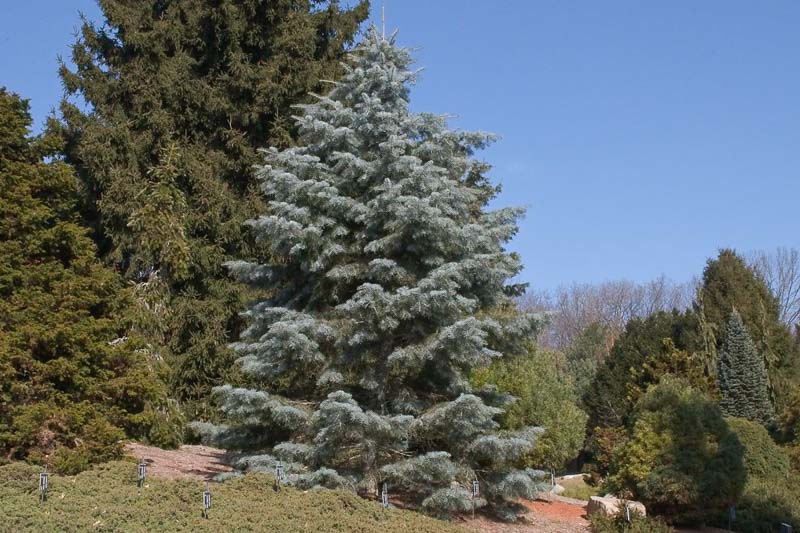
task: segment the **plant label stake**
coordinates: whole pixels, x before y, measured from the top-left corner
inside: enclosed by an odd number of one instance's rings
[[[732,523],[735,522],[736,518],[736,513],[735,506],[730,506],[729,508],[728,519],[728,529],[731,530],[732,528]]]
[[[388,491],[386,483],[383,483],[381,494],[381,497],[382,505],[384,509],[388,509],[389,505]]]
[[[625,505],[626,518],[627,522],[631,523],[631,519],[630,506],[628,502],[626,502]]]
[[[473,480],[472,483],[472,517],[474,520],[475,516],[475,498],[479,496],[479,481],[477,480]]]
[[[39,475],[39,499],[40,503],[46,502],[49,482],[49,475],[47,471],[47,467],[45,466],[43,471]]]
[[[208,511],[211,507],[211,494],[208,482],[206,482],[206,489],[203,493],[203,517],[207,519],[208,517]]]
[[[140,489],[144,484],[146,476],[147,463],[143,457],[137,467],[137,485]]]
[[[551,471],[551,487],[555,487],[556,484],[554,471]]]
[[[281,483],[285,481],[285,476],[284,467],[281,461],[279,461],[276,466],[275,471],[276,484],[277,490],[280,490]]]

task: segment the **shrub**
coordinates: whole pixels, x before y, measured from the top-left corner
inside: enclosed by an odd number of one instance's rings
[[[736,518],[733,529],[750,533],[772,533],[778,530],[781,523],[787,523],[793,526],[794,530],[800,529],[800,490],[787,479],[766,481],[757,479],[749,480],[742,497],[736,506]],[[724,527],[728,524],[726,516],[720,516],[716,521],[717,525]]]
[[[620,448],[627,442],[628,438],[627,431],[621,427],[595,427],[588,444],[588,448],[601,472],[607,472],[611,466],[612,459]]]
[[[514,430],[533,425],[543,427],[545,432],[536,443],[535,448],[524,457],[525,466],[559,470],[577,456],[584,443],[586,416],[577,406],[577,395],[571,378],[565,373],[563,355],[550,350],[537,349],[529,354],[515,358],[503,358],[495,361],[491,366],[478,369],[472,375],[472,384],[479,388],[487,384],[496,384],[500,391],[512,394],[518,399],[507,408],[502,420],[504,428]]]
[[[157,407],[148,406],[142,414],[141,421],[143,440],[147,443],[161,448],[174,449],[184,442],[187,430],[186,417],[177,402],[173,400],[167,400]]]
[[[633,513],[629,522],[625,513],[621,512],[614,516],[606,516],[601,514],[597,514],[590,516],[591,528],[594,533],[672,533],[674,530],[660,519],[643,516]]]
[[[595,496],[599,494],[599,488],[586,482],[588,477],[588,475],[561,480],[559,484],[565,488],[562,496],[580,500],[589,500],[591,496]]]
[[[776,530],[783,521],[800,529],[800,490],[792,482],[789,458],[784,450],[773,441],[767,431],[758,423],[738,418],[728,418],[727,422],[738,438],[744,450],[744,462],[748,477],[743,494],[736,506],[736,518],[734,526],[735,530],[757,533],[770,533]],[[727,526],[727,516],[719,516],[714,521],[721,526]]]
[[[783,442],[794,442],[800,446],[800,386],[792,393],[790,398],[781,413],[779,419],[779,425]]]
[[[786,452],[790,460],[792,470],[796,475],[800,475],[800,441],[798,443],[787,447]]]
[[[717,404],[683,382],[669,380],[650,389],[637,404],[629,431],[629,440],[615,452],[611,465],[611,474],[607,481],[609,489],[643,502],[649,511],[677,523],[701,523],[725,509],[740,497],[746,476],[742,446],[725,421]]]
[[[731,417],[726,419],[729,426],[735,433],[744,449],[744,461],[749,481],[754,478],[775,481],[787,479],[790,469],[790,462],[786,452],[775,443],[766,429],[758,423],[740,418]]]

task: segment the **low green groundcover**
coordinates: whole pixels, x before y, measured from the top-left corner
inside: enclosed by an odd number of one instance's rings
[[[215,531],[265,531],[286,533],[316,531],[345,532],[465,532],[463,528],[412,512],[391,508],[385,511],[377,502],[365,500],[350,492],[322,490],[304,492],[289,487],[275,492],[272,476],[254,474],[221,483],[211,483],[212,505],[208,520],[202,517],[202,495],[204,483],[193,480],[167,480],[148,478],[142,490],[136,487],[136,465],[131,462],[120,461],[103,464],[75,476],[50,475],[47,502],[38,503],[38,476],[40,468],[21,463],[0,466],[0,513],[3,531]]]

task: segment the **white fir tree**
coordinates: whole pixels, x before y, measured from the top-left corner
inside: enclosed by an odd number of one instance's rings
[[[507,282],[522,269],[518,258],[503,248],[516,231],[521,209],[484,210],[495,191],[481,175],[487,166],[472,159],[472,153],[492,141],[490,134],[449,131],[445,117],[409,112],[409,87],[415,79],[409,52],[371,30],[329,96],[316,97],[316,103],[300,106],[298,147],[266,150],[266,164],[257,171],[270,205],[270,214],[249,222],[258,238],[270,247],[272,260],[266,264],[239,261],[228,265],[240,280],[270,288],[271,297],[245,312],[250,324],[235,346],[243,372],[251,378],[252,388],[219,387],[215,391],[228,425],[194,424],[206,441],[240,452],[234,464],[244,470],[273,470],[280,460],[289,483],[302,487],[347,487],[372,495],[386,483],[390,492],[434,515],[465,511],[473,508],[472,481],[479,481],[480,493],[474,503],[508,519],[517,515],[516,498],[535,495],[542,472],[512,467],[531,448],[542,429],[532,427],[512,433],[499,432],[497,419],[509,398],[486,390],[472,391],[468,379],[469,371],[498,357],[520,355],[539,327],[539,317],[515,312],[511,297],[521,289]]]

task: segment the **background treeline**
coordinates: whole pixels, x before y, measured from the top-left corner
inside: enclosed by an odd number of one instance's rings
[[[758,252],[745,257],[727,249],[708,262],[700,278],[682,286],[661,279],[645,284],[622,282],[565,287],[550,294],[526,296],[519,304],[551,313],[548,329],[540,338],[540,353],[556,352],[583,411],[587,414],[586,440],[576,462],[607,490],[643,500],[654,513],[665,515],[673,521],[727,523],[722,514],[731,505],[739,506],[737,527],[744,531],[772,531],[781,520],[796,524],[800,516],[796,483],[800,461],[800,345],[797,316],[800,263],[797,250],[782,248],[770,253]]]

